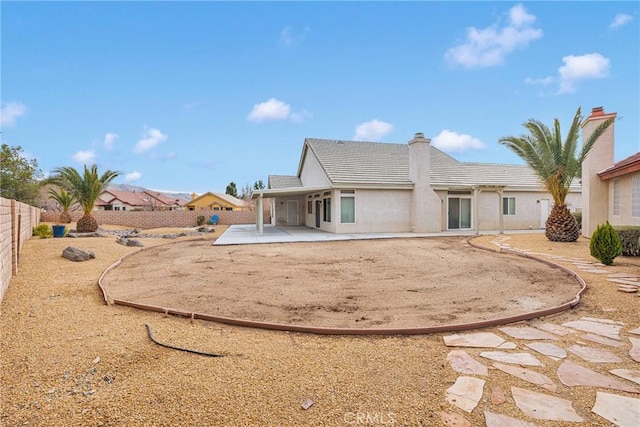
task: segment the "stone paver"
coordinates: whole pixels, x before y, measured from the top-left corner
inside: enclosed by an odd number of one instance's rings
[[[446,346],[461,346],[468,347],[491,348],[497,347],[505,342],[505,340],[494,333],[488,332],[483,332],[479,333],[475,333],[460,335],[456,334],[443,337]]]
[[[582,346],[578,345],[573,345],[567,348],[568,351],[576,355],[584,360],[595,363],[619,363],[623,360],[615,354],[608,350],[591,347]]]
[[[640,335],[640,327],[636,328],[632,330],[627,331],[632,334]]]
[[[528,347],[537,352],[550,357],[555,358],[555,360],[566,358],[567,354],[565,350],[555,344],[549,343],[534,342],[525,344]]]
[[[498,405],[502,404],[506,401],[506,397],[504,393],[500,387],[498,386],[493,386],[491,389],[491,397],[490,399],[492,404]]]
[[[471,423],[463,417],[459,415],[454,413],[440,412],[441,420],[444,426],[449,427],[471,427]]]
[[[575,321],[571,321],[561,324],[564,326],[580,330],[585,332],[589,332],[603,336],[613,339],[621,339],[619,334],[622,327],[618,325],[604,324],[603,323],[585,320],[577,320]]]
[[[597,392],[596,396],[596,400],[592,411],[602,417],[620,427],[637,427],[640,423],[640,399],[638,399],[601,392]]]
[[[502,327],[497,329],[501,330],[500,331],[512,337],[517,339],[534,340],[556,340],[559,338],[551,334],[532,327]]]
[[[590,321],[595,322],[609,324],[620,325],[624,325],[624,322],[608,319],[589,317],[581,317],[580,320]]]
[[[454,384],[447,389],[446,401],[452,404],[467,412],[472,412],[477,405],[482,396],[485,381],[477,378],[463,376],[458,378]]]
[[[528,369],[511,365],[507,365],[496,362],[492,366],[504,372],[531,383],[539,386],[553,392],[557,391],[557,385],[549,378],[545,375]]]
[[[521,420],[511,417],[504,415],[497,414],[487,411],[484,412],[485,418],[486,427],[537,427],[538,425],[533,423]]]
[[[465,351],[463,350],[453,350],[447,355],[447,359],[449,362],[452,369],[457,372],[465,374],[474,374],[484,376],[488,376],[488,368],[484,365],[476,360]]]
[[[545,331],[550,332],[556,335],[563,336],[573,333],[575,333],[575,330],[550,323],[543,323],[545,324],[536,325],[537,328]]]
[[[637,338],[629,337],[629,341],[630,340],[632,344],[632,348],[629,352],[629,354],[634,361],[639,362],[640,362],[640,338]]]
[[[599,344],[606,345],[612,347],[618,348],[623,346],[622,342],[597,335],[593,334],[586,334],[581,336],[583,339],[594,342]]]
[[[628,380],[636,383],[640,385],[640,371],[627,369],[615,369],[608,371],[613,374]]]
[[[532,418],[537,419],[557,421],[580,422],[584,421],[575,411],[572,406],[572,402],[568,400],[516,387],[511,387],[513,397],[518,408],[526,415]]]
[[[568,386],[588,386],[612,389],[622,391],[634,393],[639,393],[640,389],[626,384],[616,379],[604,375],[569,361],[564,361],[557,370],[557,374],[561,382]]]
[[[496,361],[530,366],[544,366],[537,358],[529,353],[510,353],[498,351],[488,352],[481,352],[480,356]]]

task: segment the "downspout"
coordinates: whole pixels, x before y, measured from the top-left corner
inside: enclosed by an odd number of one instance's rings
[[[499,234],[504,234],[504,222],[503,201],[503,189],[499,189],[498,191],[499,197]]]

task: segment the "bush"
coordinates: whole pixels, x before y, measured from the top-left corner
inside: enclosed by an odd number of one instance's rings
[[[53,232],[51,228],[48,224],[41,224],[36,227],[33,228],[32,233],[33,236],[43,238],[50,238],[53,236]]]
[[[203,225],[205,221],[205,217],[203,215],[199,215],[198,217],[197,215],[197,224],[198,226],[202,226]]]
[[[622,255],[629,256],[640,256],[640,227],[628,226],[630,227],[614,227],[619,237],[621,243],[622,249]]]
[[[611,225],[607,222],[598,226],[591,237],[590,246],[590,254],[606,265],[611,265],[614,259],[622,253],[622,246],[618,234]]]
[[[578,225],[579,229],[582,229],[582,212],[580,211],[574,211],[576,212],[572,212],[572,214],[574,217]]]

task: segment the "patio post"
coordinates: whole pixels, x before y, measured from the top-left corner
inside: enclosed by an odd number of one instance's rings
[[[256,219],[256,223],[258,232],[261,236],[263,233],[263,228],[264,226],[263,221],[264,213],[263,215],[264,210],[263,201],[263,195],[259,194],[257,206]]]
[[[476,235],[479,235],[479,217],[478,219],[479,213],[479,200],[478,202],[479,195],[481,190],[474,186],[473,191],[473,226]]]

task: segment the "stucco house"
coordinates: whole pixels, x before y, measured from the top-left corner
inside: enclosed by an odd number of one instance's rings
[[[449,230],[503,230],[543,228],[553,203],[551,196],[528,166],[461,162],[432,146],[422,133],[418,133],[406,144],[331,140],[307,138],[304,142],[296,176],[273,175],[269,177],[267,189],[254,191],[251,198],[257,201],[258,219],[257,227],[262,232],[261,219],[265,201],[271,204],[272,225],[302,225],[336,233],[401,232],[439,232]],[[581,208],[580,185],[575,182],[566,200],[572,212]]]
[[[640,152],[618,162],[614,162],[614,122],[596,142],[582,165],[582,195],[583,201],[582,234],[589,238],[598,225],[608,221],[615,226],[640,226]],[[583,137],[590,134],[603,121],[612,117],[616,117],[616,113],[606,113],[602,107],[597,107],[592,109],[590,116],[583,123]]]
[[[185,204],[185,207],[190,210],[210,209],[216,211],[239,211],[248,209],[247,203],[243,200],[237,198],[233,196],[226,194],[208,192],[198,196],[192,193],[192,199]]]
[[[96,210],[119,210],[123,211],[142,210],[183,210],[184,200],[172,198],[158,192],[146,190],[142,191],[123,191],[106,189],[102,192],[96,201],[94,208]]]

